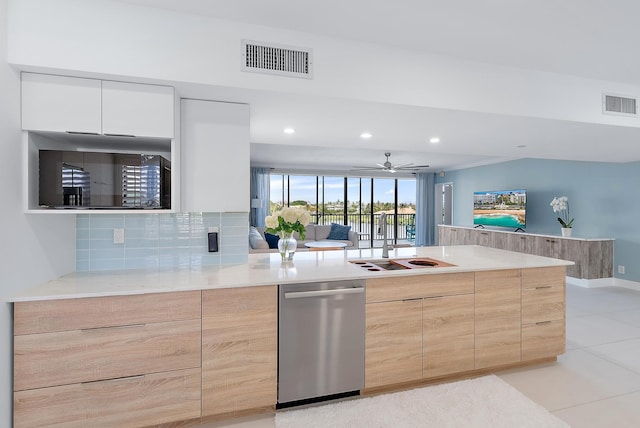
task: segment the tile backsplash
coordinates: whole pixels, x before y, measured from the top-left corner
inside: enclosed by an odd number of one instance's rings
[[[81,272],[126,269],[151,268],[196,268],[202,266],[246,263],[248,259],[248,213],[194,213],[150,214],[78,214],[76,220],[76,271]],[[218,227],[219,252],[209,254],[207,235],[210,227]],[[124,244],[114,244],[114,230],[118,228],[124,229]]]

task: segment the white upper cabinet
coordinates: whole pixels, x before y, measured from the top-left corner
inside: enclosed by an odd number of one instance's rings
[[[174,134],[174,91],[172,87],[109,81],[102,81],[102,133],[106,135],[130,135],[139,136],[173,138]]]
[[[181,102],[181,212],[249,212],[250,154],[249,149],[249,105],[243,104],[184,99]]]
[[[22,73],[22,128],[26,130],[85,133],[101,134],[101,80],[28,73]]]
[[[22,126],[23,130],[135,136],[146,137],[174,138],[174,88],[166,86],[152,85],[29,73],[22,73]]]

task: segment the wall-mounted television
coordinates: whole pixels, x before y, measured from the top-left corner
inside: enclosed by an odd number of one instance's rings
[[[473,216],[475,225],[523,228],[526,226],[526,190],[518,190],[490,191],[480,191],[474,192],[474,207]]]

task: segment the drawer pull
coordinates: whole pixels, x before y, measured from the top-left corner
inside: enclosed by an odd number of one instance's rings
[[[133,380],[142,379],[146,376],[144,375],[134,375],[136,376],[131,376],[118,378],[90,381],[80,383],[83,385],[88,384],[102,383],[111,382],[116,382]]]
[[[539,287],[535,287],[535,289],[548,289],[553,287],[551,286],[537,286]]]
[[[422,300],[422,298],[412,298],[410,299],[403,299],[402,302],[414,302],[412,301]]]
[[[552,243],[556,243],[556,241],[551,239],[546,239],[546,242]]]
[[[540,325],[549,324],[553,322],[551,321],[543,321],[541,322],[536,322],[536,325]]]
[[[118,326],[112,326],[98,327],[81,329],[81,331],[93,331],[97,330],[114,329],[115,329],[138,328],[143,327],[147,324],[141,323],[143,324],[134,324]]]

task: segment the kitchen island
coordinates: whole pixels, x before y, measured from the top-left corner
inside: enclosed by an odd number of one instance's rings
[[[273,410],[277,395],[277,284],[362,279],[366,280],[365,393],[493,371],[504,368],[550,361],[565,350],[565,268],[572,262],[476,246],[397,248],[389,253],[391,259],[428,258],[446,263],[445,267],[368,271],[351,261],[381,260],[381,249],[298,253],[293,262],[281,263],[279,254],[251,254],[247,264],[187,270],[134,270],[98,273],[73,273],[20,293],[11,299],[14,304],[14,425],[34,427],[61,423],[67,426],[145,426],[186,420],[199,421],[261,410]]]

